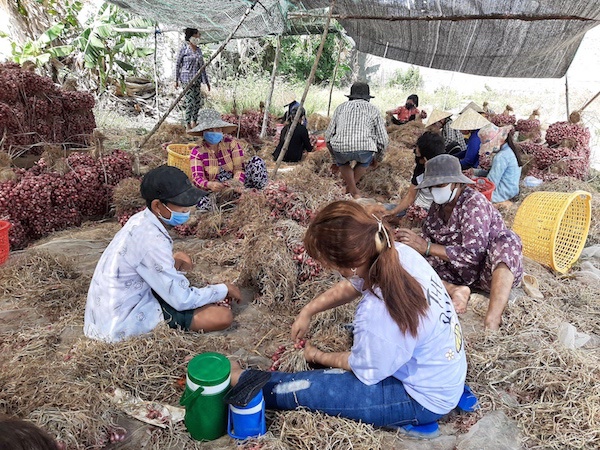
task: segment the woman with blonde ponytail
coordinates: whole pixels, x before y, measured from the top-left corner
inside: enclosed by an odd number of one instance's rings
[[[376,426],[399,427],[430,424],[455,408],[463,393],[467,366],[461,329],[452,302],[439,277],[423,257],[409,246],[393,242],[389,228],[353,201],[339,201],[330,204],[318,213],[307,230],[304,240],[307,253],[329,269],[338,271],[344,279],[305,305],[292,325],[291,338],[296,341],[306,337],[314,315],[361,298],[357,306],[353,327],[354,343],[349,352],[324,352],[307,342],[304,351],[305,358],[311,364],[344,370],[321,369],[297,373],[243,371],[237,366],[232,367],[232,385],[232,397],[241,392],[253,393],[252,384],[262,389],[267,408],[288,410],[302,407],[369,423]]]

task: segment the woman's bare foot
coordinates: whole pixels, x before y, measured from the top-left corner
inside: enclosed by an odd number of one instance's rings
[[[444,282],[444,285],[450,296],[457,314],[462,314],[466,312],[471,292],[470,288],[466,286],[456,285],[450,283]]]

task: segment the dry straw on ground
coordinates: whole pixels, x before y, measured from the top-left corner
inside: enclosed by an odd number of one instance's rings
[[[275,306],[282,303],[286,303],[292,300],[297,282],[297,271],[296,264],[293,260],[284,238],[276,236],[272,225],[267,225],[263,223],[256,223],[253,228],[250,224],[244,227],[245,237],[242,244],[242,255],[239,267],[240,273],[240,280],[242,284],[252,286],[261,294],[258,301],[262,304]]]
[[[414,120],[402,125],[391,125],[387,127],[388,133],[390,140],[402,145],[407,148],[413,148],[415,145],[418,138],[422,135],[425,130],[425,127],[422,122]]]
[[[307,118],[307,129],[311,132],[324,132],[329,125],[331,118],[315,113],[312,113]]]
[[[89,274],[83,275],[78,271],[76,262],[65,256],[61,256],[38,250],[32,251],[19,257],[15,257],[7,264],[0,269],[0,299],[30,308],[37,309],[51,322],[71,314],[83,314],[84,303],[90,280]]]
[[[298,410],[290,412],[276,414],[269,429],[285,444],[287,448],[301,450],[335,450],[344,449],[369,450],[382,448],[384,436],[382,432],[375,430],[373,426],[340,418],[328,416],[321,413]],[[282,447],[270,447],[267,439],[263,449],[268,450]],[[258,442],[263,442],[260,438]]]
[[[145,208],[146,204],[145,200],[141,197],[140,190],[141,180],[137,178],[127,178],[118,183],[113,190],[113,204],[115,208],[115,213],[117,217],[127,213],[133,213]]]

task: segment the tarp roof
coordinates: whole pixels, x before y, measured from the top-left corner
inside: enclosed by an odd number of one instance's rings
[[[360,51],[421,66],[487,76],[534,78],[558,78],[564,76],[586,31],[600,23],[600,8],[598,0],[376,0],[369,1],[336,0],[333,11],[336,18],[356,44]],[[115,4],[164,24],[199,28],[207,41],[221,41],[227,36],[252,2],[245,0],[220,1],[216,0],[112,0]],[[254,37],[301,32],[300,20],[323,19],[323,8],[329,7],[329,0],[260,0],[235,37]]]

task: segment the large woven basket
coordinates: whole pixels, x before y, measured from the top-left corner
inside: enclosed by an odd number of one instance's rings
[[[523,245],[523,255],[550,267],[560,273],[565,273],[578,259],[584,247],[589,230],[591,218],[591,194],[584,191],[576,191],[572,193],[550,192],[536,192],[527,196],[519,208],[514,220],[513,229],[521,238]]]
[[[167,146],[167,157],[168,155],[167,163],[169,166],[173,166],[178,168],[185,172],[187,176],[191,179],[191,175],[190,156],[191,151],[197,144],[171,144]]]

